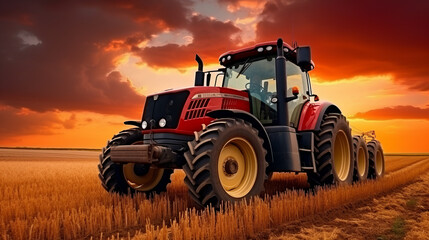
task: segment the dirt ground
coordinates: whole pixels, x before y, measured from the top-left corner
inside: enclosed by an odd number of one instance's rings
[[[377,196],[367,201],[347,206],[331,211],[313,216],[280,226],[274,229],[270,229],[259,235],[264,239],[375,239],[379,240],[396,239],[429,239],[429,173],[421,176],[414,182],[383,196]]]

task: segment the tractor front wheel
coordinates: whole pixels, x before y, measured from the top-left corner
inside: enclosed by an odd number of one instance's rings
[[[99,172],[99,177],[104,188],[109,192],[115,192],[123,194],[142,192],[148,194],[153,192],[158,193],[165,191],[168,183],[170,183],[170,176],[174,170],[170,169],[157,168],[147,164],[136,164],[134,163],[120,164],[112,162],[110,152],[111,147],[117,145],[127,145],[142,144],[143,136],[140,129],[135,128],[122,131],[111,139],[100,155],[100,163],[98,164]]]
[[[186,174],[185,183],[188,187],[190,196],[195,202],[201,206],[211,205],[215,207],[219,207],[221,201],[234,201],[260,194],[263,190],[264,182],[266,178],[266,165],[265,156],[267,152],[262,145],[263,141],[258,135],[258,131],[251,126],[251,124],[240,119],[219,119],[214,121],[201,131],[195,134],[196,139],[188,143],[189,147],[189,151],[185,153],[186,164],[183,167]]]
[[[315,135],[315,150],[316,166],[317,173],[311,172],[307,172],[310,186],[340,184],[351,184],[353,179],[353,171],[354,165],[352,139],[350,130],[348,123],[343,115],[336,113],[330,113],[324,115],[323,119],[320,126],[320,130]]]

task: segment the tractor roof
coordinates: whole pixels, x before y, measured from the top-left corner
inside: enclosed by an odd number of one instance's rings
[[[221,65],[227,66],[238,61],[251,57],[255,57],[271,55],[276,55],[277,52],[276,41],[270,41],[268,42],[264,42],[256,44],[253,46],[243,48],[236,50],[232,50],[222,54],[219,58],[219,61]],[[288,44],[284,42],[284,49],[286,58],[292,62],[296,62],[296,54],[293,48]]]

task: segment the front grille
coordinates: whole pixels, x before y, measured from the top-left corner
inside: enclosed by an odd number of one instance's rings
[[[183,107],[189,94],[189,91],[181,91],[183,92],[169,93],[151,96],[147,97],[143,116],[142,121],[147,121],[149,126],[152,119],[155,122],[152,129],[160,128],[158,124],[159,120],[162,118],[166,119],[167,125],[163,128],[176,128],[179,122]]]
[[[207,110],[206,107],[207,107],[210,100],[211,99],[205,98],[207,99],[202,99],[192,100],[189,106],[185,115],[185,120],[188,120],[197,118],[201,118],[205,116]]]
[[[233,109],[237,108],[238,103],[239,105],[239,100],[230,98],[224,98],[222,101],[222,109]]]

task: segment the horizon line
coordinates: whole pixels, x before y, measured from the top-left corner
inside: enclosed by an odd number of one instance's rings
[[[20,146],[14,147],[0,146],[0,149],[10,149],[31,150],[62,150],[67,151],[65,150],[85,151],[100,151],[103,149],[101,148],[79,148],[59,147],[30,147]],[[390,152],[388,153],[384,153],[385,156],[429,156],[429,152]]]

